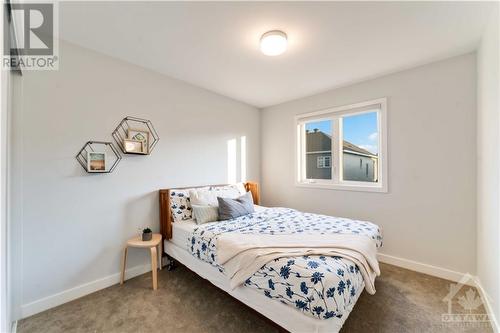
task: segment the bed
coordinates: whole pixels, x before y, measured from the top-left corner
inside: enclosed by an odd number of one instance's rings
[[[245,190],[251,193],[255,205],[255,212],[233,219],[199,225],[191,218],[189,204],[189,194],[192,189],[214,190],[223,189],[231,185],[214,185],[210,186],[160,190],[160,208],[161,232],[164,239],[164,250],[167,255],[181,263],[191,270],[283,328],[291,332],[338,332],[365,288],[365,282],[358,266],[352,261],[341,256],[316,254],[290,257],[278,257],[264,265],[237,287],[231,286],[230,280],[217,260],[217,239],[229,233],[244,235],[279,235],[315,233],[328,236],[335,235],[360,235],[370,239],[376,248],[382,247],[382,237],[379,229],[374,223],[301,212],[287,208],[268,208],[260,206],[259,188],[257,183],[249,182],[243,185]]]

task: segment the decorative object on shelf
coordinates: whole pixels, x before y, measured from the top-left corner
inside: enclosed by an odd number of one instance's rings
[[[145,150],[147,149],[147,146],[145,146],[145,142],[132,139],[124,139],[124,146],[127,153],[140,154],[146,154]]]
[[[141,142],[142,144],[142,148],[140,153],[144,154],[148,154],[149,146],[149,142],[150,132],[148,131],[138,130],[132,129],[128,129],[127,133],[128,135],[128,140],[133,140],[137,142]]]
[[[119,152],[111,142],[97,141],[88,141],[81,149],[75,157],[84,170],[89,173],[111,173],[116,167],[121,160],[121,157]]]
[[[150,241],[152,238],[152,230],[148,227],[144,229],[143,228],[142,235],[142,241]]]
[[[87,152],[87,171],[90,172],[104,172],[106,169],[106,153],[104,152]]]
[[[150,120],[127,116],[120,123],[113,132],[112,135],[118,146],[124,154],[138,154],[149,155],[159,140],[159,137]]]

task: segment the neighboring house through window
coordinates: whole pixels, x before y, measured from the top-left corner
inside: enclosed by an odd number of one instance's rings
[[[301,186],[386,192],[387,188],[386,151],[386,99],[377,100],[345,106],[296,116],[297,130],[297,185]]]

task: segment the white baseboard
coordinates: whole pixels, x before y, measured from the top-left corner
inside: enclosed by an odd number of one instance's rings
[[[38,313],[65,303],[113,285],[120,282],[120,272],[88,283],[87,283],[35,301],[24,305],[21,308],[21,313],[22,319]],[[152,270],[150,265],[141,265],[126,269],[126,275],[127,279],[143,274]]]
[[[499,323],[494,313],[491,305],[490,298],[484,289],[478,277],[475,277],[475,281],[476,287],[479,292],[481,298],[486,309],[488,315],[490,319],[492,328],[495,333],[499,333],[500,332],[500,328]]]
[[[379,253],[378,258],[380,262],[389,264],[429,275],[456,282],[460,281],[466,273],[463,273],[439,267],[406,259],[401,258]],[[474,286],[474,282],[469,280],[466,284]]]
[[[16,333],[17,331],[17,325],[18,321],[17,320],[13,322],[12,321],[11,328],[11,333]]]

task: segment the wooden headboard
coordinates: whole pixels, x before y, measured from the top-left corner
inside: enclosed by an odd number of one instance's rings
[[[172,226],[173,218],[171,214],[170,205],[170,191],[173,190],[190,189],[195,188],[208,187],[206,186],[196,186],[192,187],[170,189],[163,189],[159,190],[160,210],[160,231],[164,239],[172,239]],[[259,185],[255,182],[246,182],[245,187],[247,191],[251,192],[253,198],[254,204],[259,204],[260,200]],[[209,185],[207,186],[218,187],[225,186],[227,185]]]

